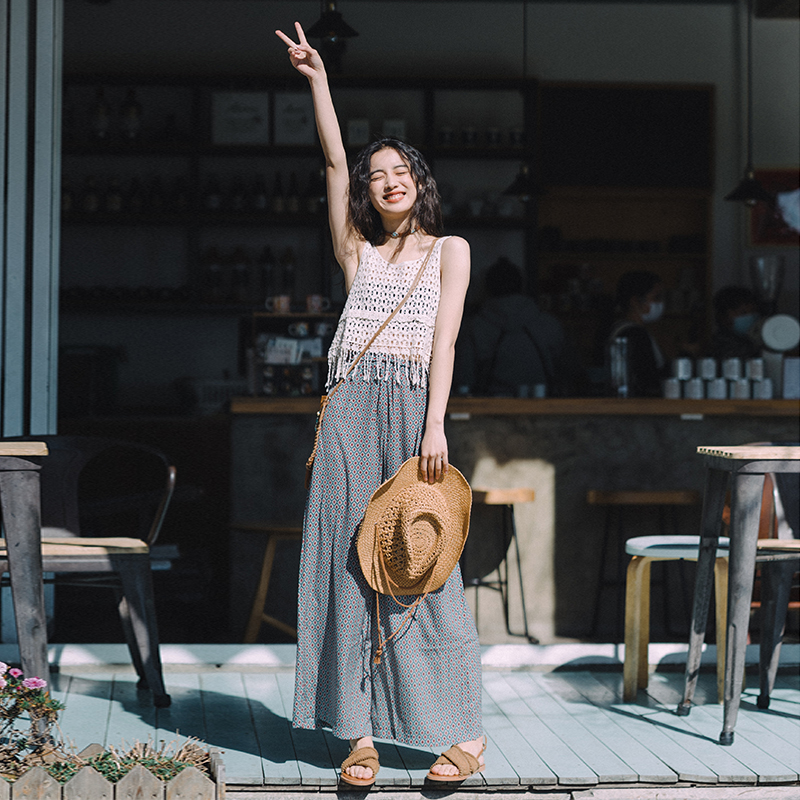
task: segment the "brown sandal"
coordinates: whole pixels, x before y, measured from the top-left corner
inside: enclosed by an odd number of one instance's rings
[[[340,776],[341,780],[351,785],[358,786],[369,786],[375,783],[380,768],[379,759],[379,755],[376,749],[372,747],[362,747],[351,751],[347,758],[342,762],[341,767]],[[360,778],[349,775],[345,773],[346,769],[353,766],[362,766],[371,769],[373,774],[370,778]]]
[[[484,770],[485,764],[480,764],[479,759],[465,751],[457,745],[454,745],[439,757],[432,766],[448,764],[455,766],[458,770],[458,775],[441,775],[429,771],[427,775],[428,780],[444,782],[460,782]],[[483,746],[479,756],[486,750],[486,740],[484,736]]]

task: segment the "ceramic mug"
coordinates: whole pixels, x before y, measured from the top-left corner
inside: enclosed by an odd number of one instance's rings
[[[301,321],[302,322],[291,323],[288,327],[288,331],[291,336],[301,338],[307,337],[309,333],[309,326],[307,322]]]
[[[316,335],[320,337],[324,337],[329,335],[333,333],[334,327],[331,323],[327,322],[318,322],[315,326],[314,330]]]
[[[320,313],[328,310],[332,307],[329,298],[319,294],[306,295],[306,308],[309,313]]]
[[[289,313],[291,309],[291,295],[278,295],[266,298],[265,305],[266,310],[273,313]]]

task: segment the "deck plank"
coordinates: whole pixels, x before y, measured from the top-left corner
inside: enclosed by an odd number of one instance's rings
[[[554,672],[546,675],[546,685],[553,688],[556,701],[563,703],[568,713],[576,716],[602,741],[612,743],[615,752],[623,762],[629,765],[635,780],[644,783],[670,784],[678,781],[678,775],[634,736],[626,728],[620,716],[601,706],[588,702],[587,697],[578,690],[581,685],[590,696],[597,688],[591,686],[590,676],[582,672],[558,673]]]
[[[507,783],[512,783],[511,776],[516,776],[516,782],[525,785],[535,785],[541,787],[557,785],[557,776],[549,768],[508,717],[484,689],[483,696],[483,715],[484,727],[489,741],[486,754],[487,765],[491,764],[495,752],[503,755],[511,771]],[[490,776],[502,769],[499,764],[485,777],[490,783]]]
[[[290,722],[274,674],[244,673],[243,683],[253,716],[254,727],[260,750],[265,785],[300,785],[301,777],[290,731]]]
[[[298,729],[290,727],[290,733],[294,746],[303,785],[326,786],[336,786],[339,782],[338,775],[328,748],[327,742],[323,730],[310,730]],[[278,687],[282,697],[284,707],[291,708],[293,704],[294,675],[285,673],[276,673]]]
[[[95,742],[105,747],[108,743],[107,738],[112,683],[109,675],[98,678],[95,673],[73,675],[69,685],[69,691],[64,700],[66,707],[60,714],[59,726],[67,742],[75,745],[77,752],[87,745]]]
[[[593,786],[597,784],[597,774],[542,722],[524,701],[504,679],[502,673],[484,673],[483,680],[485,689],[502,711],[526,739],[542,760],[562,784]]]
[[[777,746],[779,751],[789,754],[793,751],[797,754],[797,747],[772,734],[752,722],[752,712],[740,712],[737,719],[736,732],[733,744],[725,747],[726,752],[739,761],[758,776],[758,784],[780,783],[797,780],[797,772],[779,759],[774,748]],[[723,710],[719,704],[695,706],[690,715],[684,718],[689,726],[697,732],[711,739],[716,739],[721,731]],[[647,693],[657,701],[668,707],[674,706],[676,693],[665,676],[657,674],[651,677]]]
[[[757,775],[729,753],[730,748],[720,746],[717,739],[719,731],[714,737],[698,733],[688,722],[686,717],[676,716],[674,705],[666,706],[656,701],[648,695],[640,693],[636,704],[618,704],[616,708],[638,714],[652,723],[660,726],[672,740],[688,749],[696,756],[710,773],[708,777],[715,777],[717,782],[747,784],[757,784]],[[597,676],[607,684],[610,678],[617,682],[622,680],[622,676],[618,674]]]
[[[206,729],[203,715],[202,695],[198,673],[166,673],[165,678],[167,691],[171,697],[171,705],[166,708],[159,708],[156,712],[156,731],[157,741],[169,744],[179,743],[188,738],[195,738],[202,742],[207,742]]]
[[[611,677],[605,673],[591,673],[589,686],[578,689],[594,703],[603,703],[606,708],[623,722],[626,729],[656,756],[677,774],[679,780],[700,783],[717,783],[717,775],[698,759],[692,751],[692,742],[676,740],[668,734],[667,727],[639,712],[648,710],[632,704],[624,704],[617,702],[621,696],[622,676],[610,681],[604,679]]]
[[[201,674],[200,682],[203,694],[203,705],[208,741],[209,745],[218,747],[223,751],[227,780],[234,784],[263,784],[264,779],[260,749],[252,721],[251,710],[244,687],[241,673],[220,671]]]
[[[510,673],[504,676],[507,681],[552,732],[561,738],[597,775],[598,783],[623,783],[636,781],[639,777],[630,766],[591,732],[576,715],[570,715],[564,705],[556,700],[547,685],[547,676],[536,673]],[[590,709],[585,703],[581,708]]]
[[[107,733],[108,744],[127,750],[138,742],[155,744],[156,728],[156,715],[150,691],[136,690],[137,675],[129,673],[115,673],[113,677]]]

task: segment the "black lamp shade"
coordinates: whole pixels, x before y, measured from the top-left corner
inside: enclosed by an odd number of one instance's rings
[[[343,20],[341,13],[337,11],[335,2],[326,2],[326,8],[322,13],[321,18],[306,31],[307,36],[314,38],[321,38],[331,40],[356,37],[360,34],[356,31]]]
[[[729,194],[725,196],[725,201],[743,202],[749,206],[753,206],[760,202],[773,203],[775,199],[761,184],[755,177],[752,170],[748,170],[746,174],[734,189]]]

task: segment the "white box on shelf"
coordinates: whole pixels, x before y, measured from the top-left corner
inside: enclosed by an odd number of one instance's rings
[[[315,140],[315,122],[313,105],[310,93],[286,93],[276,93],[274,104],[274,143],[280,145],[313,145]]]
[[[215,92],[212,97],[212,143],[221,145],[226,144],[269,144],[269,94],[265,92],[254,92]]]

